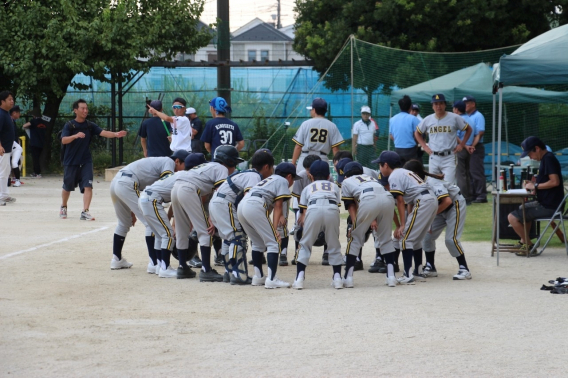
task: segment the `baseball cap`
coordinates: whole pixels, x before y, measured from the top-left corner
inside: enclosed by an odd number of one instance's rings
[[[384,186],[388,185],[389,184],[388,180],[389,176],[386,176],[382,175],[379,171],[378,175],[378,179],[380,184]]]
[[[530,136],[524,140],[521,144],[523,151],[521,155],[521,159],[522,158],[526,157],[529,153],[531,151],[537,146],[541,146],[545,143],[539,138],[535,136]]]
[[[150,106],[158,111],[161,111],[163,107],[162,102],[159,100],[153,100],[150,102]]]
[[[207,161],[203,153],[190,153],[185,159],[185,170],[188,170],[198,165],[202,164],[207,163]]]
[[[470,102],[468,101],[476,102],[475,98],[472,96],[466,95],[468,96],[463,97],[462,101],[465,102]]]
[[[9,114],[11,114],[15,112],[21,112],[21,110],[19,106],[17,105],[14,106],[14,107],[10,109]]]
[[[255,150],[255,154],[257,153],[264,152],[269,154],[272,155],[272,151],[270,149],[266,148],[261,148],[256,151]]]
[[[401,162],[400,157],[395,151],[383,151],[380,155],[378,159],[372,161],[373,164],[380,163],[386,163],[390,166],[400,165]]]
[[[337,182],[338,180],[338,183],[344,182],[343,181],[345,177],[344,173],[345,171],[345,166],[349,163],[353,161],[352,159],[348,158],[343,158],[338,161],[336,168],[338,175]]]
[[[186,115],[195,114],[196,112],[195,108],[189,107],[191,108],[187,108],[185,113]]]
[[[411,109],[416,110],[420,111],[418,110],[420,110],[420,106],[417,104],[412,104]]]
[[[312,101],[312,105],[307,107],[308,110],[310,110],[313,108],[318,109],[322,109],[327,111],[327,102],[322,98],[316,98]]]
[[[442,102],[446,102],[445,96],[442,94],[436,94],[432,96],[432,98],[431,103]]]
[[[466,106],[464,101],[458,101],[460,100],[453,102],[453,108],[457,108],[459,112],[464,113],[465,113],[466,109]]]
[[[353,170],[354,171],[363,173],[363,166],[358,162],[351,161],[353,162],[349,162],[344,168],[344,175],[347,175],[348,173],[352,173],[351,175],[353,175]]]
[[[361,113],[369,113],[370,115],[371,111],[371,110],[369,106],[362,106],[361,109]]]
[[[184,106],[185,108],[187,104],[185,99],[181,98],[182,97],[178,97],[174,99],[172,103],[178,102]]]
[[[330,174],[329,164],[327,161],[319,160],[314,162],[313,162],[310,167],[310,174],[315,177],[316,176],[323,176],[328,177]]]
[[[296,174],[296,167],[291,163],[287,162],[283,162],[279,164],[278,164],[275,169],[275,174],[280,175],[284,175],[291,174],[294,180],[298,180],[302,178]]]
[[[175,162],[175,159],[179,159],[181,161],[185,161],[185,160],[189,154],[189,152],[185,150],[177,150],[170,156]]]

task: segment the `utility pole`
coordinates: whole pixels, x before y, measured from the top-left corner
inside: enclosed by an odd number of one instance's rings
[[[277,0],[277,29],[278,29],[282,28],[281,19],[281,0]]]
[[[230,61],[230,39],[229,6],[229,0],[217,0],[217,16],[219,20],[217,33],[218,37],[217,44],[217,60],[220,62],[225,62]],[[230,106],[231,104],[231,75],[229,66],[217,66],[217,92],[219,97],[223,97]]]

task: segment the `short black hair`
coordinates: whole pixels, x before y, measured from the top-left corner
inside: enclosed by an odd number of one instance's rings
[[[404,95],[398,102],[398,104],[401,111],[405,112],[409,112],[410,108],[411,110],[412,103],[411,99],[408,95]]]
[[[82,99],[79,99],[74,102],[73,101],[72,107],[73,109],[77,109],[79,108],[79,104],[82,103],[83,103],[87,104],[86,100]]]
[[[14,97],[12,92],[8,91],[9,90],[5,90],[1,92],[0,93],[0,101],[6,101],[9,96],[10,96]]]
[[[401,168],[402,166],[401,162],[398,162],[394,164],[390,164],[386,162],[382,162],[378,164],[380,165],[379,166],[383,167],[385,164],[392,169]]]
[[[270,153],[263,151],[259,151],[254,154],[251,159],[251,167],[254,169],[258,170],[262,169],[262,167],[266,165],[273,166],[274,164],[274,158]]]
[[[185,99],[181,98],[182,97],[178,97],[174,99],[172,103],[178,102],[182,104],[185,108],[187,104]]]
[[[353,156],[351,152],[346,150],[340,150],[334,155],[333,160],[334,163],[344,158],[348,158],[352,160],[353,160]]]
[[[313,108],[316,114],[322,116],[324,116],[326,114],[327,110],[323,108]]]
[[[305,157],[303,161],[303,166],[305,169],[309,169],[312,164],[316,161],[320,161],[321,160],[320,156],[311,154]]]

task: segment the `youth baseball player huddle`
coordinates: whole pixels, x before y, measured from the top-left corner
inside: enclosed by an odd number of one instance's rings
[[[435,261],[436,240],[446,228],[445,244],[458,264],[458,271],[453,280],[471,279],[460,238],[465,224],[466,202],[455,184],[443,180],[444,176],[426,172],[420,161],[412,160],[402,166],[400,155],[392,151],[383,151],[373,164],[377,164],[378,172],[362,166],[346,151],[339,151],[338,147],[343,141],[336,126],[330,122],[311,122],[327,112],[327,103],[319,97],[312,103],[312,120],[304,122],[293,139],[298,147],[292,160],[302,162],[302,167],[284,161],[274,167],[274,158],[269,149],[257,150],[249,161],[249,169],[238,171],[235,167],[243,161],[235,147],[228,145],[217,147],[212,162],[207,162],[202,154],[178,150],[171,157],[147,158],[133,162],[119,172],[111,184],[111,195],[118,219],[114,239],[111,269],[129,268],[133,266],[121,255],[127,231],[139,218],[146,228],[145,234],[149,257],[147,272],[163,277],[192,278],[197,275],[188,264],[198,250],[190,245],[190,234],[196,231],[202,263],[198,278],[202,282],[225,282],[234,285],[263,286],[268,289],[285,288],[303,289],[313,245],[324,245],[324,264],[332,267],[332,285],[335,289],[354,288],[354,271],[363,269],[361,255],[363,245],[372,233],[376,256],[369,273],[386,273],[386,286],[411,285],[418,280],[437,276]],[[296,266],[296,274],[292,284],[277,277],[278,266],[287,266],[288,224],[288,210],[291,205],[295,209],[294,230],[297,242],[293,262]],[[223,275],[211,267],[211,245],[215,231],[222,239]],[[351,220],[345,247],[340,244],[340,209],[343,202]],[[323,156],[333,150],[335,154],[333,162],[339,174],[337,182],[330,181],[330,164]],[[177,269],[171,268],[170,257],[175,249],[179,265]],[[253,268],[250,276],[247,261],[249,239]],[[402,252],[403,269],[399,269],[398,260]],[[442,134],[448,125],[436,125]],[[171,206],[167,212],[163,205],[169,202]],[[427,260],[423,265],[423,249]],[[266,275],[262,266],[266,261]]]

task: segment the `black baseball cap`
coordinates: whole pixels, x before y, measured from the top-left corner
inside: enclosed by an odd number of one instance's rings
[[[436,94],[432,96],[431,103],[442,102],[446,102],[445,96],[442,94]]]
[[[256,151],[255,150],[255,154],[257,153],[264,152],[269,154],[272,155],[272,151],[270,149],[266,148],[261,148]]]
[[[203,153],[190,153],[185,159],[185,169],[188,170],[192,168],[201,164],[207,163],[207,161]]]
[[[353,161],[344,166],[344,175],[350,174],[350,176],[354,175],[355,174],[362,174],[364,171],[363,166],[358,162]],[[354,173],[354,171],[356,172],[358,173]]]
[[[177,159],[179,159],[181,161],[185,161],[187,157],[189,154],[189,152],[185,150],[177,150],[170,156],[174,161]]]
[[[348,158],[343,158],[338,161],[336,167],[338,175],[338,180],[337,178],[338,183],[342,183],[345,177],[344,173],[345,171],[345,166],[349,163],[353,161],[352,159]]]
[[[462,101],[458,100],[453,103],[453,108],[457,108],[461,113],[465,113],[466,109],[466,105],[464,101]]]
[[[326,111],[327,111],[327,102],[322,98],[316,98],[312,101],[312,105],[306,108],[309,110],[310,110],[313,108],[318,109],[322,109]]]
[[[315,177],[316,176],[322,176],[329,177],[330,173],[329,165],[327,161],[319,160],[312,163],[309,170],[310,174]]]
[[[378,159],[372,161],[373,164],[380,163],[386,163],[390,166],[392,167],[398,164],[399,166],[401,163],[400,156],[394,151],[383,151],[380,155]]]
[[[526,157],[529,153],[531,151],[536,147],[539,146],[539,147],[545,145],[543,141],[539,138],[535,136],[530,136],[524,140],[521,144],[523,151],[521,155],[521,159],[522,158]]]
[[[302,178],[296,174],[296,168],[292,163],[286,162],[281,162],[283,163],[278,164],[275,169],[275,174],[280,175],[286,175],[291,174],[294,180],[298,180]]]
[[[161,111],[163,107],[162,102],[163,101],[158,100],[154,100],[150,102],[150,107],[151,107],[158,111]]]
[[[420,106],[417,104],[412,104],[411,109],[420,111]]]
[[[464,97],[463,97],[462,101],[465,102],[470,102],[468,101],[475,102],[476,102],[475,98],[472,96],[468,95]]]

